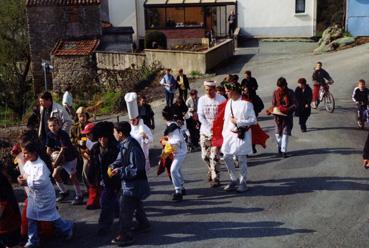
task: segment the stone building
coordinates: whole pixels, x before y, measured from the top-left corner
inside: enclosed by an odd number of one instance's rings
[[[84,92],[88,93],[93,91],[93,88],[97,87],[96,80],[96,76],[97,70],[96,65],[96,61],[94,53],[100,42],[100,39],[91,39],[89,40],[63,40],[59,41],[51,52],[51,59],[54,69],[52,74],[53,78],[53,90],[56,92],[62,92],[66,85],[73,83],[73,88],[77,95],[85,99],[89,97],[83,95]]]
[[[50,52],[60,40],[95,39],[101,36],[100,7],[101,0],[26,0],[29,37],[30,42],[31,62],[31,68],[34,81],[35,91],[37,93],[43,91],[44,79],[43,70],[41,64],[43,60],[50,60]],[[48,75],[50,80],[51,75]]]

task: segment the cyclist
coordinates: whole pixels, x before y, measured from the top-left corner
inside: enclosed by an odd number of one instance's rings
[[[324,87],[327,86],[327,82],[329,84],[333,84],[334,82],[333,80],[327,71],[322,68],[322,62],[317,62],[312,76],[313,84],[314,88],[313,89],[313,93],[312,106],[315,110],[317,108],[320,102],[319,94],[320,88],[320,87]]]
[[[368,104],[369,89],[366,86],[365,80],[361,79],[358,81],[358,85],[354,90],[352,96],[352,100],[356,103],[357,107],[357,111],[358,115],[357,116],[357,120],[359,127],[363,127],[364,122],[363,120],[365,111],[367,110]]]

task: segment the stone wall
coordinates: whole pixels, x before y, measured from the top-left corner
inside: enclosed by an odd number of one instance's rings
[[[43,90],[44,77],[41,62],[42,59],[50,60],[50,52],[58,40],[63,39],[77,39],[83,37],[87,37],[91,38],[101,36],[100,9],[99,5],[92,5],[90,6],[43,6],[27,7],[27,13],[28,27],[30,44],[31,60],[31,67],[33,78],[35,82],[35,91],[37,93]]]
[[[122,53],[109,52],[96,52],[96,56],[97,66],[98,69],[117,70],[124,70],[131,67],[132,64],[135,64],[137,66],[141,66],[145,64],[145,54]]]
[[[54,66],[53,77],[53,90],[58,93],[61,93],[66,85],[71,84],[72,86],[72,92],[74,96],[79,96],[84,99],[88,98],[96,91],[98,86],[97,77],[97,72],[96,63],[93,56],[52,56],[52,62]]]

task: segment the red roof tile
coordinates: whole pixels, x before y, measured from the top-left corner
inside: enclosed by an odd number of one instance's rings
[[[30,7],[31,6],[65,6],[92,5],[100,4],[101,2],[101,0],[26,0],[26,5]]]
[[[101,40],[97,39],[92,39],[94,40],[86,40],[66,41],[62,40],[57,43],[54,48],[51,52],[52,55],[57,56],[87,56],[92,54],[98,46]]]

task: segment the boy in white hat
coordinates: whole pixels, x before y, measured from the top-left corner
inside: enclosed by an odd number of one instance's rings
[[[151,130],[148,126],[144,124],[143,120],[139,118],[139,114],[137,100],[137,94],[134,92],[130,92],[125,95],[125,99],[127,106],[128,114],[131,126],[131,136],[137,140],[141,146],[144,152],[146,163],[145,167],[147,172],[150,168],[150,161],[149,152],[150,146],[153,142],[153,136]]]
[[[201,124],[200,133],[200,143],[202,155],[202,159],[204,160],[208,167],[208,179],[211,187],[216,187],[220,186],[219,173],[219,151],[218,147],[212,146],[211,142],[213,134],[212,132],[213,122],[217,114],[218,106],[226,100],[223,96],[216,94],[216,81],[205,81],[204,84],[206,94],[198,99],[198,117]]]

